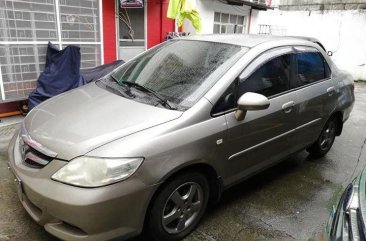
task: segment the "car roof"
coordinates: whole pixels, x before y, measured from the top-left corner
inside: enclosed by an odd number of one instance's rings
[[[326,52],[326,50],[323,44],[317,39],[313,37],[303,36],[287,36],[293,38],[306,40],[314,43],[317,44]]]
[[[182,39],[200,41],[206,41],[213,42],[230,44],[237,45],[245,47],[252,48],[262,43],[269,42],[275,42],[279,41],[280,42],[286,40],[290,42],[294,41],[294,45],[300,41],[307,42],[314,42],[309,38],[304,37],[286,36],[260,35],[252,34],[203,34],[201,35],[194,35],[186,37],[176,38],[178,39]]]

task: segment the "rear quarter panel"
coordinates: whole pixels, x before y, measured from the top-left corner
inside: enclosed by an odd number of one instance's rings
[[[354,87],[354,82],[353,78],[350,74],[345,71],[343,71],[339,70],[338,72],[334,74],[334,80],[336,84],[337,100],[337,104],[336,111],[341,111],[343,115],[343,122],[344,122],[348,119],[353,108],[354,100],[355,102]]]

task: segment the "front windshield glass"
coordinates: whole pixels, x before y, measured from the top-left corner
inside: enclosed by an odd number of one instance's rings
[[[227,61],[237,54],[243,48],[239,46],[229,44],[199,41],[181,40],[174,40],[166,43],[145,53],[139,57],[125,64],[115,71],[112,76],[120,86],[127,85],[131,86],[131,83],[137,84],[151,91],[170,103],[172,103],[180,109],[186,109],[192,106],[214,85],[216,79],[209,78],[211,74]],[[225,73],[224,69],[221,74]]]

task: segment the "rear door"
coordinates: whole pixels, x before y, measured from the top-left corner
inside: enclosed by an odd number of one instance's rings
[[[293,56],[292,50],[289,46],[268,51],[260,56],[251,63],[225,93],[214,108],[215,112],[219,114],[224,111],[228,126],[228,135],[227,140],[223,143],[226,151],[227,160],[225,166],[228,184],[251,174],[256,171],[289,154],[290,134],[296,126],[295,120],[296,112],[294,108],[296,102],[294,93],[290,91],[290,80],[293,76],[292,72]],[[236,104],[239,97],[246,92],[253,92],[265,95],[270,101],[269,109],[257,111],[248,111],[244,120],[240,121],[236,120],[235,115]],[[229,107],[225,106],[226,103]]]
[[[312,143],[317,139],[325,123],[328,119],[335,108],[337,99],[335,91],[335,84],[331,77],[331,71],[328,64],[322,54],[317,49],[310,47],[295,47],[295,77],[291,87],[295,90],[297,102],[296,107],[298,109],[297,120],[296,138],[293,141],[294,146],[298,149],[303,148]]]

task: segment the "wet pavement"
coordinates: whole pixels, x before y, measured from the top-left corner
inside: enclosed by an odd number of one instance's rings
[[[357,84],[355,89],[356,95],[356,103],[350,118],[345,124],[342,135],[336,139],[331,151],[322,159],[313,159],[309,157],[307,152],[303,151],[294,155],[278,165],[226,191],[219,204],[207,211],[200,225],[185,241],[227,241],[260,240],[301,240],[318,239],[326,224],[332,205],[335,205],[343,189],[362,169],[366,164],[366,148],[362,150],[366,137],[366,84]],[[0,126],[0,240],[44,240],[51,241],[56,239],[52,237],[32,220],[23,209],[18,200],[13,182],[7,168],[7,157],[5,144],[9,139],[9,134],[16,128],[12,125],[4,128]],[[140,241],[137,237],[136,241]]]

